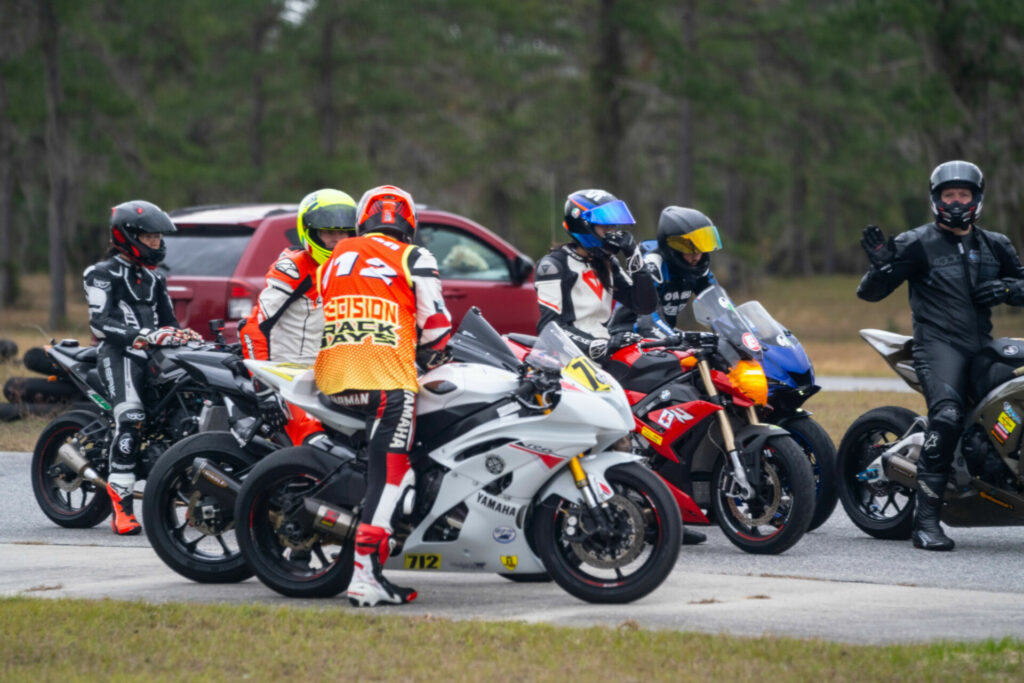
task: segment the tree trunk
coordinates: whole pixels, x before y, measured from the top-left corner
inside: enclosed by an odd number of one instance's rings
[[[67,223],[67,203],[70,186],[69,152],[66,115],[61,111],[64,95],[61,81],[60,58],[60,28],[54,7],[50,0],[42,0],[37,7],[40,13],[41,35],[45,37],[41,42],[44,61],[46,120],[44,137],[46,163],[49,185],[49,194],[47,204],[47,229],[51,288],[48,326],[53,331],[62,324],[66,316],[65,265],[65,227]]]
[[[338,127],[334,77],[336,69],[336,65],[333,55],[334,39],[338,22],[336,15],[324,19],[321,29],[320,52],[318,68],[317,98],[318,104],[317,114],[320,118],[322,150],[326,158],[330,159],[335,156],[337,149],[337,131]]]
[[[13,250],[13,206],[14,184],[13,135],[12,126],[6,119],[7,102],[6,83],[0,74],[0,310],[13,303],[17,289],[15,279],[17,275]]]
[[[791,167],[793,175],[790,196],[790,227],[785,231],[790,233],[792,237],[788,271],[789,276],[795,274],[806,276],[811,274],[811,256],[807,231],[811,228],[805,218],[808,188],[807,183],[804,141],[798,136],[794,141],[793,158]]]
[[[597,58],[591,73],[591,83],[593,102],[593,131],[591,175],[599,185],[620,196],[628,194],[621,186],[621,145],[625,134],[622,113],[622,91],[620,85],[625,69],[621,40],[621,30],[614,17],[615,0],[601,0],[598,16],[597,47]]]
[[[684,95],[680,102],[678,126],[679,140],[679,164],[676,191],[676,201],[684,206],[691,206],[694,195],[694,120],[692,104],[689,98]],[[687,54],[692,59],[696,59],[696,31],[695,27],[696,15],[695,0],[685,0],[682,4],[682,27],[684,46]]]

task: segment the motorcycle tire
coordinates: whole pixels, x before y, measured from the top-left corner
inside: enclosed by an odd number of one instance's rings
[[[719,457],[713,472],[711,501],[716,521],[730,542],[746,552],[754,554],[779,554],[787,550],[800,540],[808,528],[815,509],[814,482],[810,464],[802,448],[790,436],[778,436],[767,439],[760,453],[762,478],[758,489],[773,496],[766,506],[763,495],[752,501],[744,501],[741,497],[727,495],[724,491],[725,482],[731,470],[725,457]]]
[[[605,472],[605,478],[617,494],[607,502],[616,524],[625,529],[613,548],[601,541],[600,534],[587,534],[583,541],[572,542],[573,535],[565,533],[577,521],[583,526],[587,517],[577,503],[552,495],[540,505],[533,515],[532,531],[536,550],[548,574],[565,590],[579,599],[593,603],[627,603],[643,597],[658,587],[674,568],[681,547],[682,527],[679,509],[674,499],[657,475],[637,463],[614,466]],[[622,542],[631,540],[632,544],[624,548]],[[609,550],[619,555],[609,557]]]
[[[186,578],[201,583],[233,583],[242,581],[254,575],[237,546],[234,536],[234,504],[227,506],[194,490],[191,479],[192,463],[197,456],[207,458],[222,471],[235,477],[253,465],[258,459],[239,446],[233,435],[227,432],[204,432],[183,439],[160,456],[148,477],[143,502],[144,529],[153,549],[168,567]]]
[[[350,542],[342,546],[320,538],[316,532],[309,532],[301,540],[285,545],[279,527],[287,517],[286,503],[294,503],[304,490],[311,488],[324,479],[329,473],[325,467],[311,458],[305,457],[301,448],[285,448],[261,460],[250,472],[241,487],[235,509],[235,520],[243,520],[236,529],[236,537],[243,556],[262,583],[283,596],[305,598],[323,598],[336,596],[347,588],[353,571],[354,544]]]
[[[857,527],[872,537],[888,540],[908,540],[912,535],[914,510],[914,492],[895,482],[888,482],[876,487],[857,480],[856,475],[864,470],[878,455],[872,447],[896,441],[904,435],[918,416],[911,410],[895,406],[885,406],[868,411],[852,423],[841,440],[837,456],[838,487],[840,500],[848,516]],[[884,505],[878,500],[884,497]]]
[[[41,510],[50,520],[63,527],[70,528],[91,528],[109,516],[112,511],[112,506],[105,489],[98,488],[91,482],[81,478],[67,470],[56,476],[51,476],[50,471],[55,464],[59,448],[97,419],[97,415],[91,411],[73,410],[56,417],[44,428],[34,448],[31,464],[31,479],[34,495]],[[101,449],[102,458],[106,458],[105,443],[89,441],[83,445],[86,450]]]
[[[812,531],[818,528],[828,520],[837,506],[838,498],[836,459],[836,449],[830,437],[823,427],[810,416],[804,415],[786,421],[781,424],[804,451],[811,465],[816,489],[816,501],[815,508],[808,531]]]

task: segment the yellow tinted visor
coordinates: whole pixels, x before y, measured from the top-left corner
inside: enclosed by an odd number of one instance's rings
[[[713,225],[709,225],[690,232],[685,235],[677,235],[669,236],[666,240],[667,245],[674,250],[684,253],[707,253],[720,249],[722,245],[717,228]]]

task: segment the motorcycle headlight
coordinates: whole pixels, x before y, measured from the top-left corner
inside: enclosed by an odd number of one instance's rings
[[[729,371],[729,379],[745,395],[757,404],[766,405],[768,397],[768,389],[767,380],[762,366],[755,361],[741,360]]]

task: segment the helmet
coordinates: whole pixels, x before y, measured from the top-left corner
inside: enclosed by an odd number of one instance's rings
[[[709,217],[695,209],[677,206],[669,206],[664,209],[659,218],[657,233],[657,239],[659,251],[672,271],[690,275],[700,275],[710,267],[710,252],[720,249],[722,245],[718,230]],[[691,265],[682,255],[701,253],[701,258],[695,265]]]
[[[170,234],[176,232],[176,228],[168,215],[157,206],[147,201],[139,200],[132,200],[113,207],[110,220],[111,244],[116,251],[128,258],[152,269],[163,260],[166,253],[166,246],[162,239],[160,246],[156,249],[148,247],[139,240],[140,234]]]
[[[602,240],[593,229],[594,225],[611,226],[619,226],[632,225],[636,222],[624,201],[620,200],[610,193],[599,189],[588,189],[570,193],[565,204],[563,226],[575,242],[589,251],[596,252],[602,248]]]
[[[933,170],[930,179],[930,189],[932,209],[936,222],[955,228],[972,225],[981,214],[984,190],[984,178],[980,169],[973,163],[958,160],[942,163]],[[966,205],[958,201],[948,203],[940,201],[941,192],[948,188],[965,188],[972,191],[972,199]]]
[[[344,231],[348,237],[355,234],[355,203],[351,196],[341,191],[333,189],[320,189],[304,197],[300,204],[297,220],[298,237],[301,244],[319,264],[325,263],[330,257],[333,250],[324,245],[317,231],[326,229]]]
[[[362,235],[373,232],[382,232],[405,242],[412,242],[417,226],[417,219],[414,200],[410,194],[396,186],[383,185],[368,190],[362,195],[356,211],[357,221],[357,234]]]

